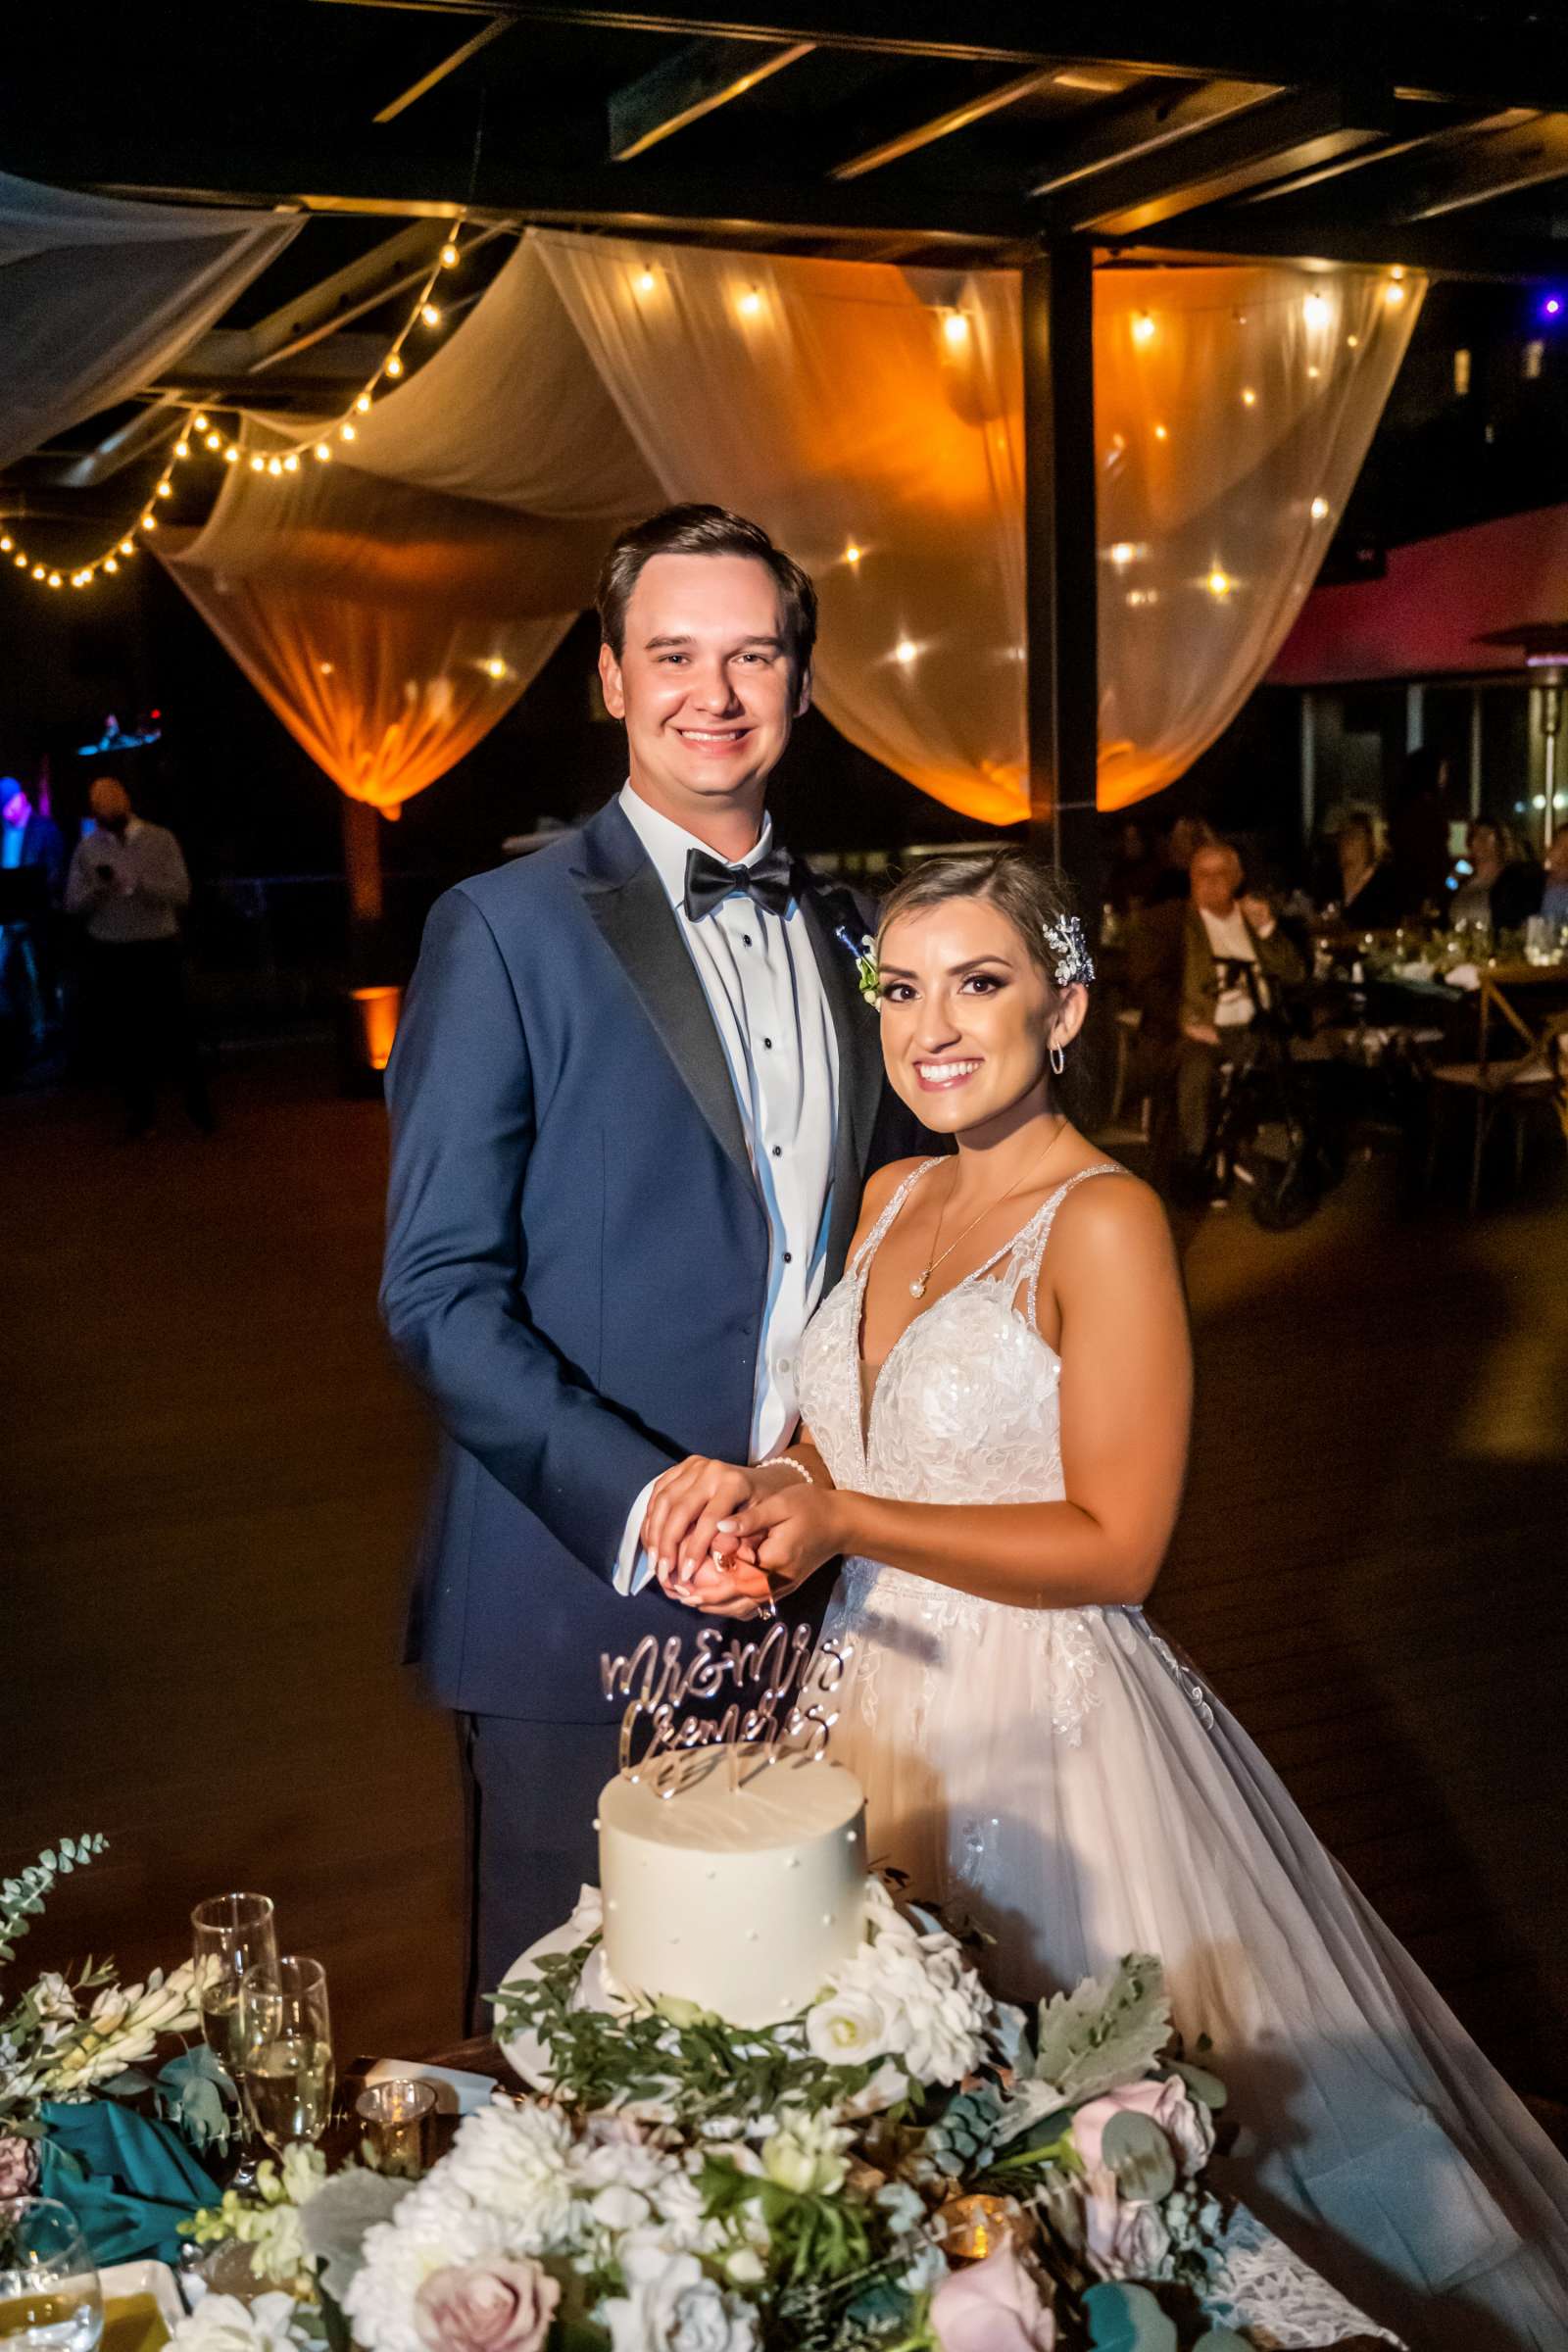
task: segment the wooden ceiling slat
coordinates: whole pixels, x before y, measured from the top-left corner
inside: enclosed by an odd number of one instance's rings
[[[633,82],[612,93],[608,103],[611,160],[623,164],[750,91],[755,86],[812,53],[815,44],[804,40],[768,49],[749,42],[712,41],[694,42]]]

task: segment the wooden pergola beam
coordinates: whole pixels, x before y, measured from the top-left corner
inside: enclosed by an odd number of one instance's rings
[[[516,20],[509,15],[496,15],[438,63],[380,109],[373,118],[375,124],[383,126],[396,119],[504,34],[513,29]]]
[[[633,82],[613,91],[608,100],[610,160],[624,164],[736,99],[812,52],[814,43],[801,40],[768,48],[745,41],[704,40],[687,46]]]
[[[1035,68],[862,150],[830,170],[829,176],[838,181],[854,180],[925,148],[1033,95],[1056,81],[1058,70],[1054,67]]]
[[[1267,181],[1379,141],[1390,112],[1388,104],[1324,89],[1284,91],[1256,105],[1236,110],[1175,143],[1162,143],[1073,182],[1050,199],[1050,219],[1061,233],[1130,235],[1199,207],[1224,203]]]
[[[1552,10],[1512,24],[1431,9],[1424,0],[1396,0],[1372,12],[1359,0],[1317,0],[1312,9],[1259,9],[1250,0],[1204,0],[1201,6],[1178,9],[1160,0],[1054,0],[1047,11],[1034,0],[985,0],[984,8],[956,9],[953,0],[724,0],[722,12],[688,5],[677,9],[613,4],[613,0],[485,0],[486,13],[592,29],[785,43],[800,41],[895,57],[1040,64],[1054,62],[1300,86],[1361,74],[1412,94],[1551,108],[1568,107],[1568,48]],[[411,8],[462,17],[473,13],[474,0],[318,0],[318,4]]]

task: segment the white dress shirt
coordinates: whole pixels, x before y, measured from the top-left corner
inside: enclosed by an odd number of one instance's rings
[[[1233,906],[1230,913],[1223,917],[1203,906],[1199,909],[1216,961],[1257,963],[1255,945],[1240,907]],[[1227,981],[1223,974],[1214,1013],[1214,1025],[1221,1029],[1250,1025],[1255,1017],[1256,1005],[1245,980]],[[1257,975],[1261,991],[1261,975]]]
[[[707,846],[641,799],[628,783],[619,804],[642,843],[665,890],[722,1043],[770,1233],[768,1281],[756,1372],[751,1432],[751,1460],[763,1460],[792,1434],[798,1419],[798,1356],[802,1337],[823,1290],[837,1119],[838,1053],[833,1019],[798,902],[779,918],[737,891],[694,923],[684,911],[686,856]],[[638,1540],[652,1487],[640,1494],[628,1518],[613,1582],[623,1594],[639,1592],[653,1571]],[[752,865],[771,848],[771,820],[764,820],[760,840],[738,863]]]
[[[164,827],[131,816],[122,838],[101,826],[80,840],[74,854],[67,880],[66,906],[71,914],[86,914],[88,937],[103,944],[142,944],[175,938],[178,929],[177,914],[189,902],[191,884],[176,837]],[[96,870],[101,866],[112,868],[113,880],[103,883]]]

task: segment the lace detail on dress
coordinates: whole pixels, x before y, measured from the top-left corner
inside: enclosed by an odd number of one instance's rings
[[[844,1279],[822,1303],[802,1344],[801,1410],[837,1485],[907,1500],[954,1503],[1054,1500],[1063,1498],[1059,1422],[1059,1360],[1032,1320],[1042,1257],[1059,1204],[1073,1186],[1098,1173],[1119,1173],[1107,1164],[1079,1171],[1047,1200],[1018,1235],[906,1328],[884,1361],[867,1408],[862,1401],[859,1349],[864,1290],[870,1262],[911,1189],[938,1161],[930,1158],[901,1183]],[[1099,1611],[1011,1609],[869,1561],[847,1561],[825,1632],[860,1640],[857,1703],[867,1726],[875,1723],[877,1649],[898,1649],[920,1661],[922,1719],[949,1665],[949,1649],[999,1613],[1026,1620],[1029,1641],[1049,1647],[1049,1713],[1054,1734],[1078,1745],[1086,1711],[1097,1703],[1094,1640],[1087,1620]],[[1027,1315],[1013,1302],[1022,1289],[1030,1301]]]
[[[1304,2352],[1352,2338],[1369,2337],[1398,2345],[1400,2340],[1371,2321],[1302,2262],[1248,2210],[1235,2213],[1202,2298],[1205,2317],[1239,2331],[1267,2352]]]
[[[1116,1639],[1125,1652],[1135,1655],[1140,1635],[1181,1690],[1207,1732],[1214,1730],[1214,1715],[1206,1690],[1186,1659],[1162,1637],[1155,1632],[1139,1607],[1125,1607],[1106,1612]]]

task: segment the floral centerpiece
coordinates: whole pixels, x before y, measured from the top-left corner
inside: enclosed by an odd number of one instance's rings
[[[738,2028],[676,2000],[647,2001],[611,1983],[601,1962],[597,1896],[583,1898],[570,1950],[534,1960],[498,1996],[501,2030],[537,2077],[529,2096],[504,2097],[462,2123],[450,2153],[416,2183],[339,2177],[315,2192],[301,2175],[299,2231],[278,2219],[234,2217],[279,2292],[251,2307],[211,2296],[180,2334],[175,2352],[277,2352],[317,2337],[321,2315],[300,2291],[301,2246],[363,2352],[1044,2352],[1115,2343],[1132,2352],[1234,2348],[1246,2340],[1206,2322],[1201,2307],[1226,2218],[1202,2180],[1222,2087],[1175,2050],[1159,1963],[1138,1956],[1027,2017],[992,1998],[960,1943],[930,1914],[903,1906],[875,1880],[867,1884],[865,1940],[800,2017],[766,2029]],[[351,2246],[350,2206],[369,2225]]]
[[[173,2054],[154,2080],[140,2071],[166,2037],[186,2035],[200,2028],[194,1961],[186,1961],[167,1974],[155,1969],[144,1984],[121,1984],[111,1963],[88,1959],[69,1972],[44,1972],[17,1997],[0,2000],[0,2196],[24,2193],[37,2184],[51,2107],[80,2105],[99,2095],[126,2098],[151,2091],[158,2113],[197,2148],[227,2145],[226,2080],[203,2045]],[[90,1834],[46,1850],[18,1876],[0,1882],[0,1969],[15,1961],[19,1940],[29,1932],[58,1882],[108,1850],[104,1838]]]

